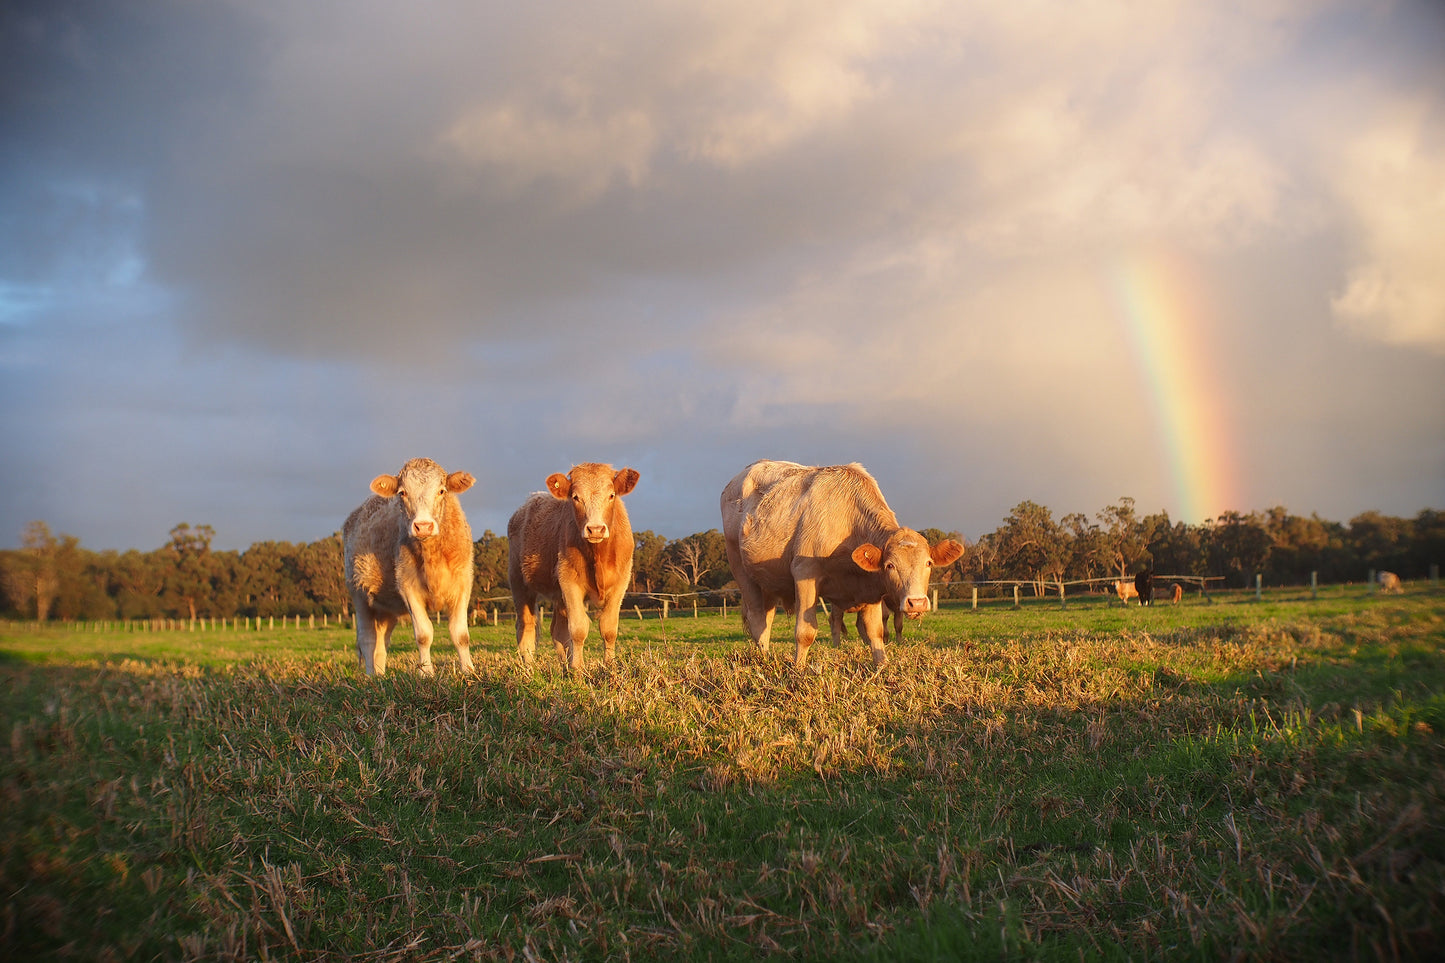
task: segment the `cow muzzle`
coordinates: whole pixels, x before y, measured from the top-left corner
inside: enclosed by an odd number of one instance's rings
[[[607,525],[603,524],[590,524],[585,527],[584,534],[585,539],[590,543],[597,544],[607,539],[610,533]]]
[[[413,521],[411,528],[411,532],[414,537],[420,540],[424,540],[433,536],[436,532],[436,524],[434,521],[417,519]]]
[[[905,600],[903,614],[911,619],[915,619],[921,617],[925,613],[929,611],[930,606],[929,599],[925,596],[911,596]]]

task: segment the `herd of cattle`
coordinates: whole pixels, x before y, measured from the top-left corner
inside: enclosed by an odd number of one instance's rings
[[[757,461],[725,485],[720,504],[728,558],[741,593],[743,622],[756,645],[766,650],[777,606],[796,613],[794,664],[803,668],[816,635],[819,600],[828,603],[834,639],[843,637],[843,614],[855,612],[857,630],[868,641],[875,664],[884,662],[884,608],[895,615],[895,630],[901,635],[903,618],[918,619],[930,608],[928,590],[931,568],[958,560],[964,547],[950,538],[931,546],[922,535],[899,524],[872,476],[859,464],[818,468],[780,461]],[[412,459],[395,475],[380,475],[371,481],[372,494],[343,523],[345,577],[356,615],[356,645],[361,667],[368,674],[384,674],[390,634],[403,616],[412,618],[421,674],[432,675],[432,612],[447,612],[449,632],[463,671],[472,671],[467,615],[472,579],[472,535],[457,496],[475,483],[469,472],[447,472],[431,459]],[[631,581],[634,539],[623,499],[640,480],[637,470],[587,462],[547,478],[545,491],[531,494],[508,521],[508,581],[515,606],[519,657],[528,665],[534,661],[540,602],[552,604],[550,634],[559,658],[573,671],[584,668],[583,646],[590,629],[589,604],[595,606],[606,660],[613,660],[623,595]]]
[[[915,620],[928,611],[931,568],[958,560],[965,548],[952,538],[930,545],[920,533],[900,525],[871,475],[859,464],[817,467],[763,459],[748,466],[722,488],[720,507],[728,560],[741,593],[741,612],[746,631],[760,649],[767,649],[776,607],[795,613],[794,665],[803,668],[816,635],[819,602],[827,603],[834,641],[844,638],[844,613],[852,613],[877,665],[885,662],[885,614],[893,613],[895,632],[901,638],[904,617]],[[403,615],[412,619],[422,675],[432,675],[433,612],[444,612],[462,671],[472,671],[467,615],[474,572],[471,532],[457,497],[476,481],[469,472],[447,472],[431,459],[408,460],[397,475],[378,475],[369,485],[373,494],[347,517],[343,527],[345,578],[355,611],[357,654],[366,674],[384,674],[391,632]],[[590,629],[589,604],[595,606],[606,660],[614,659],[621,604],[631,580],[634,539],[623,499],[640,481],[636,470],[589,462],[547,477],[545,491],[531,494],[509,519],[508,581],[515,606],[519,657],[528,665],[534,661],[540,602],[552,604],[550,634],[559,658],[573,671],[584,668],[583,646]],[[1121,602],[1181,601],[1181,585],[1154,586],[1151,571],[1113,584]],[[1397,577],[1381,573],[1384,591],[1399,591]]]

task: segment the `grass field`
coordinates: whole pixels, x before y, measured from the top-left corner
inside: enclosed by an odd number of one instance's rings
[[[460,679],[448,644],[436,644],[437,678],[418,679],[409,635],[399,629],[387,678],[361,678],[346,630],[146,632],[0,628],[0,715],[9,744],[0,761],[0,955],[10,959],[760,959],[1435,959],[1445,950],[1445,597],[1423,589],[1391,598],[1332,588],[1319,598],[1244,595],[1145,610],[1091,601],[947,608],[926,618],[875,672],[861,643],[816,644],[808,672],[791,669],[791,622],[780,616],[770,653],[752,651],[735,615],[623,621],[619,663],[569,679],[549,654],[530,675],[515,661],[511,626],[473,628],[477,675]]]

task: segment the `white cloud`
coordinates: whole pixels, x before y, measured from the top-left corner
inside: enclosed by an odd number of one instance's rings
[[[1343,287],[1330,301],[1337,322],[1359,335],[1397,345],[1420,347],[1445,356],[1445,146],[1440,131],[1427,128],[1429,112],[1425,104],[1399,111],[1352,139],[1338,169],[1338,188],[1358,226],[1358,250]]]

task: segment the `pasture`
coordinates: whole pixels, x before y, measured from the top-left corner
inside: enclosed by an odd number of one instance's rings
[[[566,676],[546,643],[531,673],[518,663],[511,624],[472,628],[475,677],[460,678],[451,646],[436,645],[437,678],[419,679],[409,630],[398,628],[387,677],[362,677],[347,628],[153,633],[0,627],[0,718],[9,741],[0,772],[0,952],[8,958],[489,960],[680,959],[1431,959],[1445,950],[1445,597],[1418,585],[1403,597],[1332,588],[1319,597],[1247,594],[1148,609],[1091,601],[946,608],[913,625],[879,671],[856,638],[838,646],[819,638],[806,673],[791,669],[791,621],[780,614],[768,654],[752,651],[736,614],[622,620],[616,665],[604,668],[594,625],[585,679]]]

